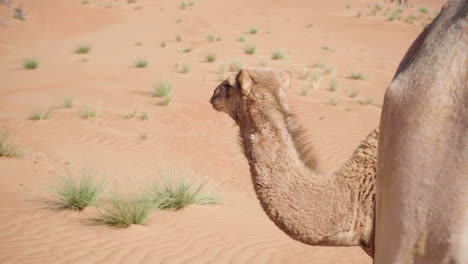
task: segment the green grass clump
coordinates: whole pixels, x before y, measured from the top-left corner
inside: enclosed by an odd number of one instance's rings
[[[209,35],[206,37],[208,42],[210,42],[210,43],[215,41],[216,39],[217,38],[213,35]]]
[[[330,85],[327,90],[331,92],[335,92],[337,88],[337,83],[334,79],[330,84]]]
[[[149,114],[147,112],[143,112],[140,116],[139,119],[145,121],[143,120],[148,120],[149,118]]]
[[[189,73],[190,71],[190,66],[187,64],[183,64],[182,67],[181,73]]]
[[[332,98],[326,103],[333,106],[336,106],[338,102],[337,101],[336,99]]]
[[[36,120],[34,121],[41,120],[45,120],[49,119],[51,114],[52,110],[49,110],[45,112],[37,111],[31,114],[29,117],[30,120]]]
[[[160,81],[156,86],[154,91],[152,94],[152,96],[157,97],[164,97],[169,95],[172,94],[172,89],[173,91],[172,85],[170,82],[164,81]]]
[[[300,92],[301,97],[302,96],[306,96],[310,94],[311,90],[311,88],[306,86],[302,88]]]
[[[135,66],[137,68],[144,68],[148,65],[148,61],[145,59],[138,59],[137,61],[136,59]]]
[[[255,53],[256,49],[256,46],[254,45],[249,45],[245,47],[244,50],[245,53],[250,55]]]
[[[417,10],[420,12],[425,14],[429,13],[429,10],[425,7],[421,7]]]
[[[287,58],[287,56],[286,52],[280,51],[277,51],[273,52],[273,53],[271,57],[271,59],[276,60],[283,59]]]
[[[179,42],[183,39],[182,38],[180,34],[177,34],[176,37],[176,41]]]
[[[91,48],[90,47],[89,45],[82,45],[78,46],[75,50],[75,53],[78,54],[85,54],[89,53]]]
[[[86,106],[81,109],[81,117],[84,119],[89,119],[97,116],[96,111],[93,107]]]
[[[186,177],[182,176],[175,180],[167,179],[162,179],[161,183],[152,187],[149,192],[149,196],[157,208],[162,210],[167,209],[173,209],[178,210],[192,204],[204,205],[207,204],[213,204],[217,203],[217,199],[211,194],[203,191],[204,185],[191,182]]]
[[[67,98],[64,100],[63,107],[69,109],[73,108],[73,99],[71,98]]]
[[[242,69],[242,65],[241,63],[237,61],[234,61],[228,65],[228,68],[230,72],[237,72],[241,70]]]
[[[24,69],[28,69],[27,70],[31,69],[35,69],[39,67],[40,62],[36,59],[32,58],[27,58],[29,59],[24,60],[23,65]]]
[[[205,58],[205,61],[209,63],[214,62],[216,59],[216,54],[212,53],[208,54],[207,54]]]
[[[373,104],[373,99],[371,98],[368,98],[360,100],[357,102],[361,105],[368,105]]]
[[[179,6],[179,7],[181,10],[185,10],[187,7],[191,7],[195,4],[194,3],[193,1],[185,1],[185,0],[181,2]]]
[[[187,53],[191,52],[193,50],[190,48],[186,48],[182,50],[182,52]]]
[[[86,207],[95,203],[97,199],[102,192],[103,182],[95,179],[95,172],[90,169],[82,169],[79,179],[73,177],[69,175],[62,177],[59,182],[53,187],[52,192],[58,196],[60,206],[67,209],[76,210],[82,210]]]
[[[239,41],[237,42],[245,42],[245,37],[241,36],[235,40]]]
[[[256,34],[258,32],[257,28],[253,27],[249,29],[248,34]]]
[[[368,78],[363,74],[358,72],[354,72],[348,77],[355,80],[365,80]]]
[[[313,63],[312,68],[318,68],[323,69],[327,67],[328,66],[324,63],[322,62],[318,62],[314,64]]]
[[[100,213],[99,220],[103,223],[110,226],[115,227],[121,227],[123,228],[128,227],[133,224],[143,224],[153,209],[153,204],[147,199],[143,196],[135,198],[136,197],[122,197],[115,194],[110,200],[108,205],[104,207]]]
[[[358,92],[356,91],[352,91],[347,95],[351,98],[355,98],[358,94]]]
[[[18,158],[22,158],[24,155],[23,151],[16,145],[10,140],[8,133],[4,132],[5,131],[0,131],[0,157]]]

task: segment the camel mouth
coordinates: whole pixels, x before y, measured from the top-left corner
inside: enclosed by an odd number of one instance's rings
[[[225,107],[219,105],[215,103],[212,103],[212,107],[217,111],[225,112],[223,111],[225,111]]]

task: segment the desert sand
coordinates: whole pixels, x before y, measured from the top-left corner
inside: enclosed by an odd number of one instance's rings
[[[365,0],[296,1],[194,0],[193,5],[181,8],[182,1],[139,0],[132,4],[122,0],[11,0],[11,8],[0,0],[0,130],[8,132],[25,153],[22,159],[0,157],[0,263],[357,263],[372,263],[371,259],[359,248],[333,248],[308,246],[286,237],[264,214],[253,192],[248,165],[237,142],[237,128],[229,117],[212,109],[209,100],[216,85],[231,72],[229,65],[236,61],[244,67],[264,67],[291,71],[295,77],[288,98],[301,124],[305,127],[320,160],[320,169],[325,172],[340,166],[369,131],[378,126],[384,92],[406,50],[444,3],[440,0],[414,0],[405,8],[388,2]],[[91,207],[81,212],[53,210],[46,205],[53,198],[47,188],[67,169],[76,170],[84,166],[94,167],[105,181],[107,193],[114,189],[126,191],[137,190],[157,178],[161,167],[173,166],[186,168],[193,172],[193,177],[208,184],[222,202],[216,205],[192,206],[176,211],[154,211],[144,225],[133,225],[125,229],[87,224],[98,209]],[[160,80],[172,82],[174,95],[170,106],[160,105],[162,99],[149,96]],[[36,70],[23,69],[23,60],[32,57],[41,63]],[[82,43],[91,46],[89,54],[77,54],[73,51]],[[29,120],[35,112],[50,113],[47,120]],[[285,51],[287,58],[272,61],[271,54],[277,50]],[[84,109],[95,109],[96,117],[85,119],[80,115]],[[134,62],[143,57],[149,63],[145,68],[135,68]],[[24,10],[24,20],[14,18],[14,7]],[[256,45],[256,54],[244,54],[244,47]],[[365,80],[350,79],[352,72],[365,74]],[[61,107],[67,97],[74,101],[71,109]],[[211,53],[216,54],[216,61],[209,63],[204,58]],[[189,73],[182,73],[183,65],[188,65]],[[248,34],[251,28],[257,28],[257,34]],[[382,5],[382,10],[375,10],[375,4]],[[124,117],[135,111],[135,118]],[[420,12],[424,6],[429,13]],[[237,41],[243,35],[245,42]],[[207,40],[211,34],[215,41]]]

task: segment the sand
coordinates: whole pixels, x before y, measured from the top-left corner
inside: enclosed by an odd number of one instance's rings
[[[441,0],[418,0],[388,21],[398,6],[369,0],[297,1],[195,0],[193,5],[181,10],[180,1],[138,0],[133,4],[123,0],[14,0],[11,7],[21,7],[25,12],[25,20],[14,19],[13,10],[0,2],[0,129],[9,133],[25,154],[22,159],[0,157],[0,263],[321,263],[372,263],[371,259],[359,248],[332,248],[307,246],[291,239],[274,226],[261,209],[253,191],[247,163],[237,142],[237,127],[227,115],[214,111],[209,103],[212,92],[221,79],[229,75],[229,65],[237,61],[244,67],[265,67],[292,71],[295,77],[288,94],[289,100],[320,158],[320,169],[325,172],[338,167],[348,158],[361,139],[378,124],[384,93],[402,57],[412,42],[443,4]],[[81,212],[53,210],[47,203],[55,198],[47,191],[66,170],[77,170],[91,166],[105,182],[106,197],[116,190],[127,192],[138,190],[158,178],[161,167],[183,167],[191,171],[195,179],[206,182],[221,200],[222,204],[190,207],[177,211],[154,211],[144,225],[133,225],[125,230],[90,224],[88,220],[96,215],[98,208],[90,207]],[[168,106],[159,105],[162,99],[149,96],[155,85],[162,80],[171,82],[174,88],[173,102]],[[41,61],[35,70],[23,70],[23,59],[31,57]],[[28,119],[35,112],[49,113],[49,119],[34,121]],[[92,48],[88,54],[75,54],[74,49],[84,43]],[[271,54],[278,49],[288,54],[287,59],[271,60]],[[149,62],[146,68],[134,68],[134,62],[142,57]],[[96,111],[96,117],[85,119],[80,116],[85,109]],[[251,44],[256,45],[256,54],[246,55],[242,49]],[[366,80],[349,79],[353,71],[365,74]],[[67,97],[73,100],[72,109],[62,108]],[[204,62],[209,53],[217,54],[213,63]],[[411,13],[418,18],[411,23],[404,22]],[[384,8],[372,15],[375,3]],[[430,11],[428,15],[417,10],[424,6]],[[181,72],[185,63],[190,68],[188,73]],[[247,33],[253,26],[259,31],[255,34]],[[135,111],[135,118],[124,118]],[[208,41],[209,34],[215,38],[213,42]],[[246,42],[236,41],[243,35]]]

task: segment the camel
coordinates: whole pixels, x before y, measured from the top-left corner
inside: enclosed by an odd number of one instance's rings
[[[230,76],[217,87],[211,100],[214,109],[225,112],[236,122],[240,129],[240,136],[245,155],[248,161],[255,191],[264,211],[277,226],[292,238],[311,245],[338,246],[361,246],[371,257],[373,253],[373,242],[376,164],[377,160],[378,128],[374,130],[361,142],[350,159],[340,168],[332,173],[321,175],[316,170],[317,160],[311,148],[306,145],[303,132],[294,120],[294,116],[290,112],[285,93],[291,79],[291,74],[265,69],[243,69],[236,75]]]
[[[468,263],[468,232],[466,226],[468,211],[468,183],[466,173],[468,169],[468,153],[466,145],[468,122],[467,89],[468,67],[466,47],[468,43],[468,0],[450,0],[439,15],[414,42],[403,59],[392,82],[386,91],[379,128],[371,132],[359,145],[350,159],[340,168],[332,173],[321,175],[316,172],[317,159],[305,144],[303,132],[295,122],[288,105],[285,90],[290,84],[291,75],[286,72],[255,69],[243,69],[237,75],[229,77],[216,88],[210,102],[216,110],[226,112],[239,126],[241,142],[249,164],[255,191],[264,211],[277,226],[292,238],[310,245],[339,246],[361,246],[374,260],[375,264],[420,263],[433,264],[437,263],[460,264]]]
[[[377,166],[376,196],[375,263],[382,264],[410,263],[419,264],[464,264],[468,263],[468,66],[468,0],[451,0],[446,3],[438,17],[417,38],[407,52],[399,66],[392,82],[386,91],[381,116]]]

